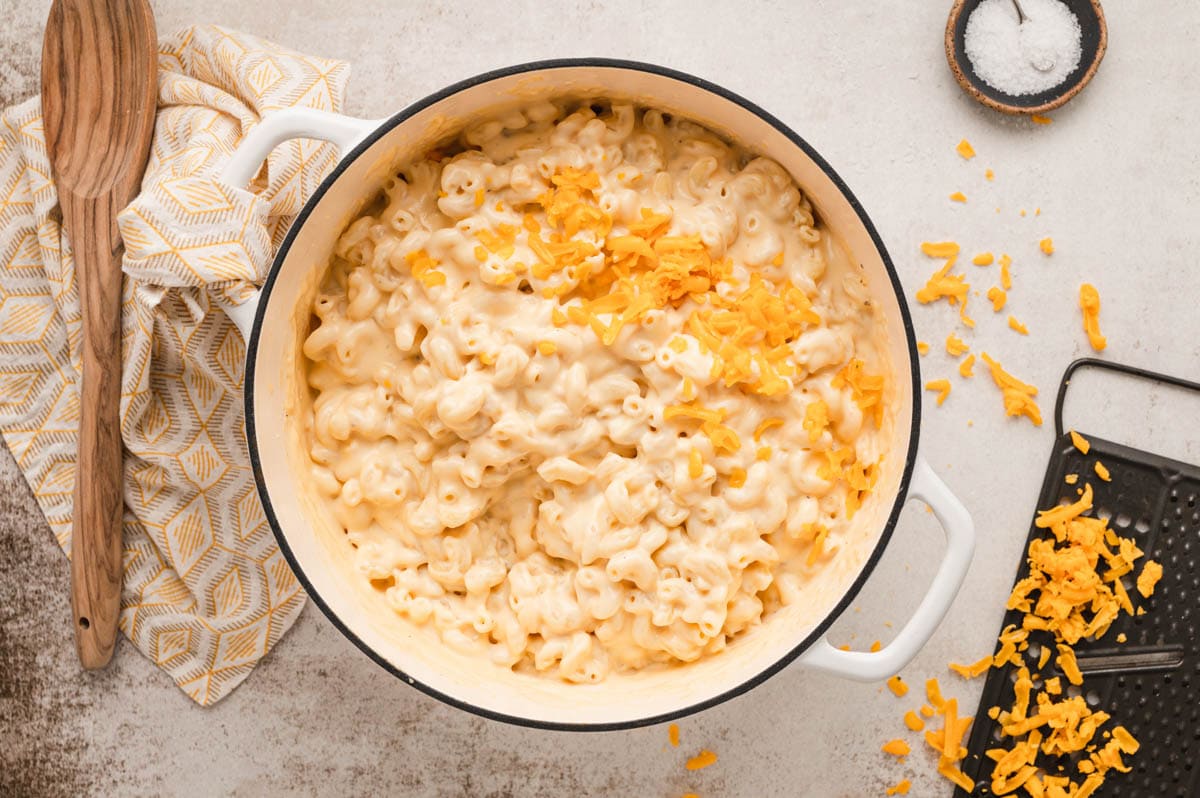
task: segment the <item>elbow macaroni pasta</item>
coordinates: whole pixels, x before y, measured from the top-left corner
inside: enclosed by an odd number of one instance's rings
[[[886,443],[884,328],[855,266],[816,220],[808,200],[781,166],[728,143],[696,123],[630,105],[545,103],[468,128],[453,145],[398,170],[375,203],[342,234],[312,309],[314,324],[303,345],[312,400],[308,448],[314,483],[354,547],[357,566],[399,614],[437,630],[447,645],[485,655],[501,666],[550,674],[572,682],[597,682],[610,672],[692,661],[717,652],[799,597],[804,581],[839,553],[839,541],[874,484]]]

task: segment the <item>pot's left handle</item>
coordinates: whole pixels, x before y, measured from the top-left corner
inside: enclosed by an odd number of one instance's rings
[[[262,164],[274,148],[285,141],[298,138],[309,138],[331,142],[337,147],[340,157],[345,157],[350,150],[381,124],[380,120],[365,120],[315,109],[295,107],[278,110],[263,117],[238,144],[233,155],[220,174],[220,180],[243,189],[260,170]],[[226,305],[227,312],[242,334],[244,341],[248,342],[260,294],[256,290],[248,299],[236,305]]]
[[[975,543],[974,525],[970,515],[964,506],[922,458],[916,460],[909,496],[923,501],[930,507],[946,534],[947,551],[927,593],[910,619],[889,644],[877,652],[854,652],[839,650],[825,636],[820,639],[797,660],[802,666],[861,681],[879,681],[896,674],[912,660],[929,639],[950,608],[964,580],[972,560]]]

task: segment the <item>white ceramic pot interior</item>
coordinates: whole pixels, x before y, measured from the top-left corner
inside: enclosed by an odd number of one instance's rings
[[[315,204],[286,253],[260,315],[253,384],[254,446],[261,464],[262,487],[286,545],[312,591],[353,637],[380,659],[427,687],[476,710],[534,723],[584,726],[629,723],[678,712],[714,699],[759,676],[799,646],[853,586],[878,543],[896,501],[910,449],[913,379],[904,317],[882,254],[849,200],[822,167],[771,124],[736,102],[681,79],[631,68],[611,66],[565,66],[503,76],[461,90],[421,109],[385,134],[355,158]],[[572,95],[634,101],[696,120],[783,165],[811,198],[821,218],[853,253],[886,320],[886,338],[893,368],[890,401],[892,440],[875,493],[855,518],[855,532],[845,550],[810,584],[808,600],[785,609],[717,655],[685,666],[611,675],[599,685],[571,685],[550,678],[518,673],[445,647],[431,630],[417,628],[386,606],[382,595],[352,568],[352,549],[328,512],[310,497],[302,423],[307,399],[296,356],[309,324],[308,308],[335,241],[344,227],[376,193],[393,165],[423,152],[469,121],[532,100]]]

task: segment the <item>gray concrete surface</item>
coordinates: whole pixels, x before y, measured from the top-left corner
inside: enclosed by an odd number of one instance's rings
[[[607,55],[659,62],[717,81],[774,111],[824,153],[855,190],[884,234],[910,297],[935,266],[916,251],[920,241],[955,238],[969,251],[1008,251],[1016,260],[1010,308],[1032,331],[1021,339],[976,299],[979,328],[970,341],[1040,387],[1048,414],[1056,378],[1071,359],[1087,352],[1075,305],[1078,283],[1088,278],[1100,287],[1110,357],[1192,376],[1200,374],[1200,280],[1194,264],[1200,237],[1200,157],[1197,153],[1200,5],[1186,0],[1108,3],[1111,49],[1093,85],[1044,127],[998,116],[969,101],[953,82],[940,49],[947,2],[642,3],[638,2],[351,3],[160,0],[154,3],[162,32],[193,22],[216,22],[353,63],[348,110],[378,117],[453,81],[496,66],[554,56]],[[103,674],[80,673],[67,620],[67,566],[6,452],[0,456],[0,795],[125,795],[664,796],[874,796],[905,775],[913,779],[913,796],[949,796],[924,749],[898,764],[879,751],[880,743],[902,733],[901,714],[917,702],[896,699],[876,685],[859,685],[791,668],[739,699],[681,722],[683,746],[670,749],[664,727],[617,733],[574,735],[533,731],[485,721],[441,705],[396,681],[360,654],[311,605],[293,630],[236,693],[211,710],[200,710],[127,644]],[[1032,510],[1053,432],[1002,417],[998,391],[983,374],[923,415],[922,451],[975,514],[981,542],[967,588],[929,646],[904,673],[914,683],[936,674],[970,708],[980,689],[945,672],[947,660],[973,660],[990,649]],[[920,507],[909,507],[883,563],[834,634],[863,646],[890,635],[915,604],[942,547],[933,521]],[[0,102],[8,104],[36,91],[44,1],[0,0]],[[1134,440],[1197,459],[1200,449],[1179,437],[1165,403],[1095,387],[1081,398],[1095,402],[1085,430],[1105,424]],[[954,323],[952,310],[938,305],[914,309],[919,336],[935,346],[923,363],[926,379],[954,375],[940,345]],[[703,745],[719,753],[719,763],[700,773],[685,772],[683,760]],[[965,135],[980,155],[968,165],[952,149]],[[1035,243],[1052,235],[1059,251],[1046,259]],[[966,206],[946,201],[956,189],[969,195]],[[981,270],[966,266],[980,288],[990,285]]]

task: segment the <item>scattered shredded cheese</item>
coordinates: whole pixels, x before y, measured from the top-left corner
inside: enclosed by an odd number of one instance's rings
[[[1028,328],[1013,315],[1009,315],[1007,323],[1008,323],[1009,328],[1023,335],[1028,335]]]
[[[1000,312],[1006,304],[1007,298],[1006,292],[1002,289],[996,286],[991,286],[987,292],[986,297],[992,304],[994,312]]]
[[[919,354],[923,356],[927,354],[930,350],[930,345],[927,343],[922,341],[918,341],[916,345],[918,350]]]
[[[915,712],[909,709],[904,716],[904,723],[910,730],[919,732],[923,730],[925,725],[924,720]]]
[[[937,392],[936,404],[940,407],[950,395],[952,387],[948,379],[939,379],[930,381],[925,384],[925,389],[931,391]]]
[[[909,691],[908,685],[904,683],[899,675],[895,675],[888,679],[886,683],[888,688],[898,697],[904,697]]]
[[[1163,573],[1162,565],[1152,560],[1148,560],[1144,565],[1140,574],[1137,579],[1136,586],[1139,593],[1145,598],[1149,598],[1153,593],[1155,586],[1162,577]]]
[[[1042,420],[1040,409],[1034,399],[1038,392],[1036,387],[1023,382],[1004,371],[1000,364],[994,360],[985,352],[980,356],[988,366],[994,382],[1001,389],[1006,415],[1011,416],[1026,415],[1035,426],[1041,426]]]
[[[677,724],[671,723],[668,728],[668,736],[669,742],[672,747],[678,747],[680,742],[680,732]]]
[[[947,338],[945,342],[946,351],[952,356],[956,357],[970,350],[969,346],[956,335],[952,332]]]
[[[1031,121],[1037,124],[1042,125],[1046,125],[1051,124],[1053,120],[1049,117],[1044,115],[1032,114],[1030,117]]]
[[[906,756],[910,754],[911,750],[907,742],[902,739],[897,738],[889,741],[882,746],[882,751],[898,758]]]
[[[969,378],[973,377],[973,369],[976,359],[975,354],[970,354],[960,362],[958,370],[960,375],[965,378]]]
[[[963,274],[950,274],[950,270],[954,267],[960,250],[959,245],[951,241],[945,242],[925,242],[921,244],[921,250],[927,257],[946,260],[943,266],[929,278],[925,286],[916,292],[916,299],[923,304],[928,304],[942,298],[946,299],[952,305],[958,305],[960,318],[968,327],[974,327],[974,321],[966,315],[966,309],[970,284],[966,282]]]
[[[990,252],[983,252],[975,255],[972,261],[973,264],[979,266],[988,266],[994,263],[994,255]]]
[[[886,793],[888,796],[901,795],[907,795],[911,787],[911,783],[909,779],[904,779],[893,786],[886,789]]]
[[[967,199],[965,195],[960,190],[949,195],[949,199],[952,201],[962,203],[966,203]]]
[[[1052,238],[1048,237],[1039,240],[1039,247],[1044,254],[1051,255],[1055,251]]]
[[[1081,453],[1085,455],[1090,451],[1090,443],[1085,437],[1073,430],[1070,430],[1069,433],[1073,446]]]
[[[1100,299],[1097,289],[1091,284],[1085,283],[1080,286],[1080,305],[1083,316],[1083,325],[1091,346],[1095,351],[1101,351],[1105,349],[1107,344],[1106,337],[1101,334],[1099,323]]]
[[[1065,475],[1064,480],[1066,484],[1073,485],[1077,483],[1078,479],[1078,474],[1073,473]]]
[[[1000,259],[1001,271],[1001,286],[1006,291],[1011,290],[1012,286],[1011,274],[1010,269],[1012,262],[1011,257],[1003,253]]]
[[[989,181],[994,180],[995,175],[994,171],[990,168],[985,170],[985,178]]]
[[[972,146],[967,139],[963,138],[956,147],[956,151],[963,159],[968,160],[974,158],[976,154]]]
[[[969,679],[977,677],[985,673],[991,668],[993,659],[991,655],[989,655],[970,665],[963,665],[956,663],[950,663],[949,668],[960,675],[964,678]]]
[[[699,754],[688,759],[686,763],[686,769],[690,771],[700,770],[708,767],[716,763],[718,759],[717,755],[713,752],[708,750],[701,750]]]
[[[1109,470],[1099,461],[1094,462],[1094,470],[1101,480],[1107,482],[1111,482],[1111,476]]]
[[[873,653],[880,651],[882,647],[882,644],[880,640],[875,640],[871,645],[869,649],[870,652]]]

